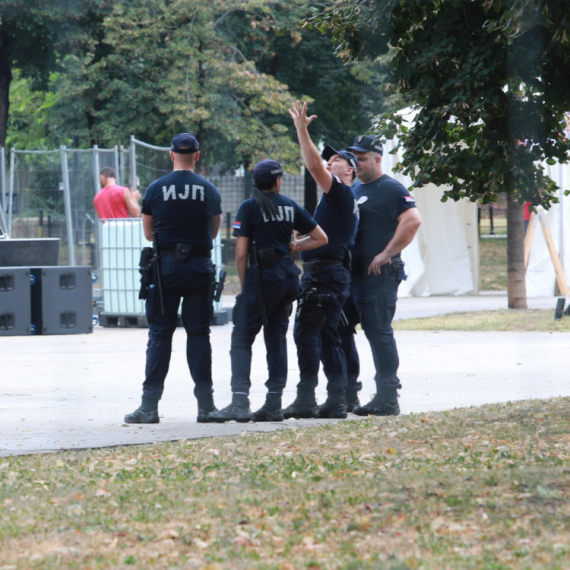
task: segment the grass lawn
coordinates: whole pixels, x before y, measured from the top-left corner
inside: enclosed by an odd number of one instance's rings
[[[265,434],[137,447],[127,447],[0,459],[0,569],[118,568],[323,570],[328,569],[485,569],[568,568],[570,553],[570,398],[544,401],[529,401],[434,413],[350,421],[318,427],[292,429]]]
[[[479,268],[480,274],[480,290],[483,291],[507,290],[507,242],[506,238],[480,238],[479,242],[480,264]]]
[[[552,310],[540,309],[508,309],[489,311],[478,311],[467,313],[454,313],[427,318],[409,319],[394,321],[393,326],[395,330],[462,331],[505,331],[536,332],[570,332],[570,317],[565,315],[559,320],[554,320],[554,304]]]

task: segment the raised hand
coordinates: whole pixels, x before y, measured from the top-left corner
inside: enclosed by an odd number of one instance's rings
[[[307,103],[298,101],[293,104],[289,112],[292,118],[296,128],[307,128],[312,121],[318,117],[315,115],[307,116]]]

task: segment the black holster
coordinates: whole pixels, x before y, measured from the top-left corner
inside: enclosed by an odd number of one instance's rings
[[[178,262],[183,263],[187,262],[191,255],[193,249],[191,244],[185,243],[176,243],[175,248],[175,256]]]
[[[139,271],[141,275],[140,281],[141,285],[139,292],[139,299],[146,300],[148,295],[148,288],[152,281],[154,256],[154,249],[151,247],[146,247],[142,249],[139,264]]]
[[[261,267],[266,269],[270,269],[274,267],[277,259],[274,247],[259,249],[257,251],[257,257],[258,263]]]
[[[324,326],[328,317],[328,305],[331,299],[331,294],[319,294],[317,288],[312,288],[299,298],[295,320],[305,324],[311,324],[320,329]]]
[[[214,279],[211,284],[209,293],[208,304],[215,302],[219,302],[221,298],[224,289],[226,276],[227,274],[225,270],[220,270],[217,282],[214,277]]]

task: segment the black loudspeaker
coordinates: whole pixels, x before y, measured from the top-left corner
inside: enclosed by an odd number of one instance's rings
[[[32,321],[36,334],[52,335],[93,333],[92,304],[92,276],[91,267],[57,267],[40,267],[31,269],[33,283],[31,287],[31,303]]]
[[[30,335],[32,331],[30,280],[30,269],[21,267],[0,267],[0,336]]]

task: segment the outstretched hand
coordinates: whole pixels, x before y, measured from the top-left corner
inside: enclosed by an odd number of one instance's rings
[[[296,128],[307,128],[312,121],[317,118],[317,115],[307,116],[307,103],[298,101],[293,104],[289,112],[292,118]]]

